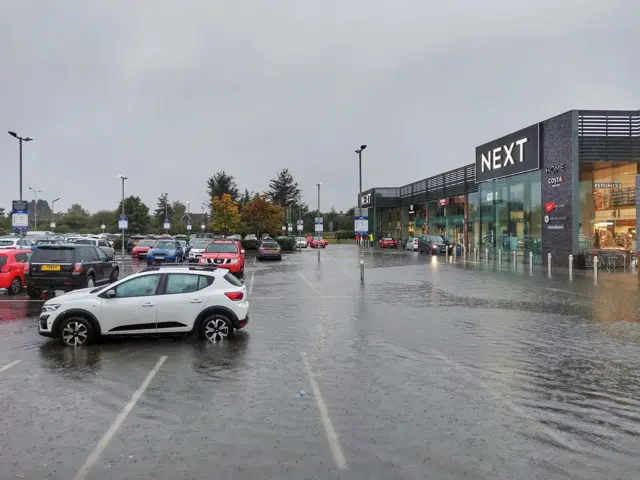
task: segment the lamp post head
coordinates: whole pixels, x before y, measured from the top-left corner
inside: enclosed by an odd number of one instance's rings
[[[118,177],[119,178],[124,181],[125,180],[129,178],[121,174],[119,174]]]
[[[11,131],[8,131],[8,133],[12,136],[17,138],[18,136],[15,132]]]
[[[360,149],[361,151],[366,149],[367,147],[367,145],[361,145]]]
[[[53,200],[52,203],[52,204],[58,201],[59,200],[61,199],[59,198],[57,198]]]
[[[25,141],[23,142],[28,142],[34,140],[30,137],[27,137],[21,140]]]

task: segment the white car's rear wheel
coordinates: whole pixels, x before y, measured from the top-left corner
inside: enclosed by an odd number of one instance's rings
[[[225,340],[233,335],[234,329],[230,321],[226,316],[219,314],[215,314],[206,318],[205,318],[201,325],[201,334],[202,338],[207,340],[212,343],[213,343]]]

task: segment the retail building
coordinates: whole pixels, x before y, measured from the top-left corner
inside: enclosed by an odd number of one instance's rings
[[[640,162],[640,111],[596,111],[572,110],[560,115],[526,127],[477,147],[474,163],[400,187],[373,188],[363,193],[361,206],[369,210],[369,227],[376,238],[387,235],[402,239],[428,234],[440,234],[470,250],[476,248],[493,256],[499,251],[511,253],[504,258],[510,261],[515,250],[517,262],[527,263],[531,252],[535,263],[541,263],[551,252],[553,264],[567,266],[569,255],[581,252],[607,250],[625,253],[636,252],[637,205],[635,180]]]

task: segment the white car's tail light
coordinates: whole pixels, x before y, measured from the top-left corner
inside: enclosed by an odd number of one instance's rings
[[[227,296],[230,300],[234,301],[238,301],[242,300],[244,296],[243,292],[235,291],[231,292],[225,292],[225,296]]]

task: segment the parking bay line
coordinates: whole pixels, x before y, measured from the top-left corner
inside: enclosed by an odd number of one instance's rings
[[[0,373],[1,373],[9,369],[15,365],[21,362],[21,360],[16,360],[0,368]]]
[[[100,440],[95,448],[72,480],[83,480],[104,451],[115,434],[148,387],[152,380],[168,357],[166,356],[161,356],[157,363],[149,373],[138,389],[134,392],[130,400],[124,407],[118,416]]]
[[[297,273],[310,287],[313,290],[319,295],[320,295],[320,293],[317,289],[302,273],[298,271]]]
[[[251,275],[248,290],[248,294],[251,294],[253,289],[254,283],[254,272],[251,273]]]
[[[305,367],[317,406],[324,426],[326,437],[330,447],[336,467],[340,470],[347,470],[347,463],[336,432],[334,428],[320,390],[315,378],[315,374],[312,369],[305,352],[301,352],[301,356]]]

